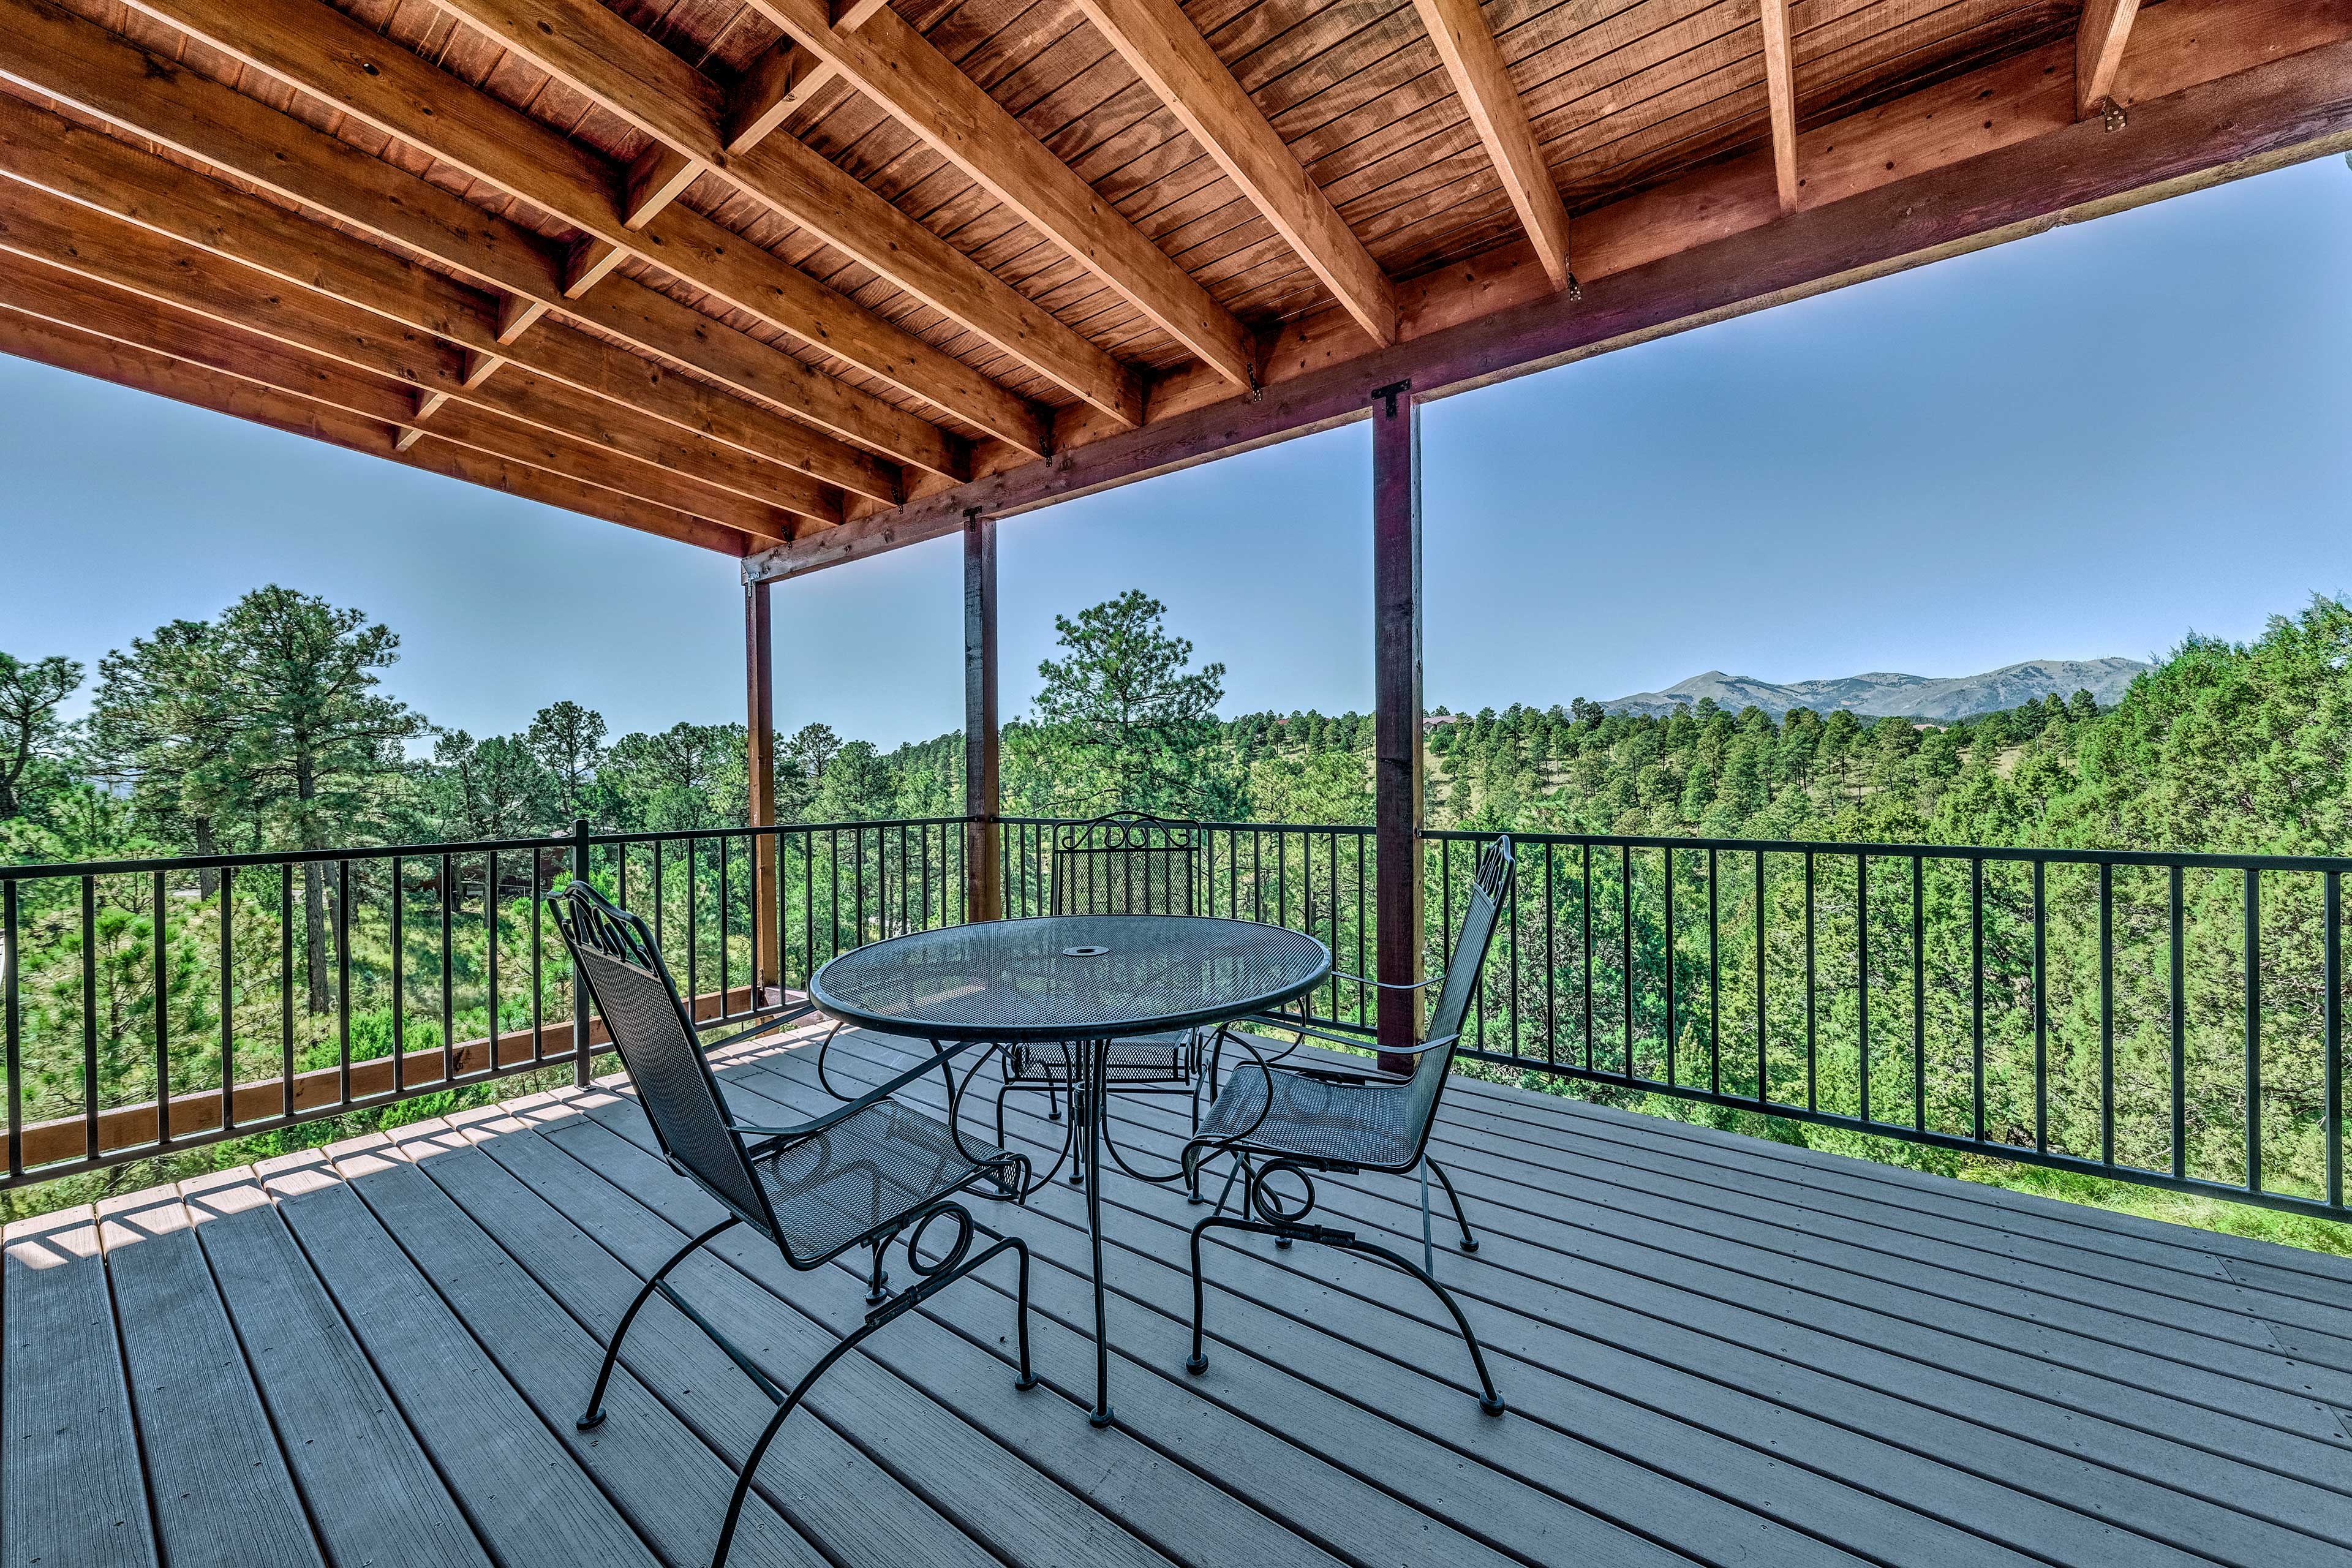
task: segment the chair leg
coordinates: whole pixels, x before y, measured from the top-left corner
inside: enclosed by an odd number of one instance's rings
[[[735,1484],[711,1562],[711,1568],[720,1568],[726,1561],[754,1474],[782,1426],[817,1381],[858,1343],[923,1299],[1009,1249],[1018,1254],[1017,1336],[1020,1371],[1015,1388],[1026,1392],[1039,1382],[1031,1364],[1029,1342],[1029,1252],[1024,1241],[1007,1237],[958,1267],[927,1277],[887,1310],[870,1313],[865,1322],[830,1348],[789,1392],[749,1453]]]
[[[1205,1295],[1202,1247],[1202,1234],[1213,1228],[1233,1229],[1280,1237],[1288,1229],[1294,1239],[1305,1239],[1382,1260],[1421,1280],[1445,1306],[1469,1350],[1482,1391],[1478,1402],[1482,1410],[1492,1416],[1506,1414],[1507,1407],[1495,1387],[1480,1343],[1451,1291],[1408,1258],[1380,1246],[1360,1240],[1352,1233],[1315,1226],[1286,1226],[1213,1214],[1192,1226],[1191,1242],[1193,1296],[1192,1351],[1184,1366],[1189,1373],[1198,1375],[1208,1366],[1204,1345]]]
[[[887,1288],[889,1276],[885,1262],[886,1250],[889,1237],[870,1244],[873,1255],[869,1280],[869,1287],[866,1300],[869,1308],[877,1307],[888,1299],[889,1292]]]
[[[583,1415],[574,1423],[578,1430],[593,1430],[604,1420],[602,1404],[625,1337],[639,1311],[675,1266],[718,1235],[740,1222],[732,1215],[691,1239],[663,1263],[639,1289],[621,1319],[608,1344]]]
[[[1435,1172],[1452,1204],[1460,1230],[1462,1249],[1466,1253],[1476,1253],[1479,1244],[1467,1222],[1464,1205],[1444,1168],[1436,1162],[1424,1156],[1423,1163],[1427,1170]],[[1424,1192],[1424,1208],[1426,1208],[1426,1200]]]

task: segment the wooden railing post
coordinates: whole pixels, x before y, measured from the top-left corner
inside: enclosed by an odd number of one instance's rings
[[[999,748],[995,542],[992,523],[972,509],[964,517],[965,848],[966,918],[974,921],[1001,919],[1003,914],[1003,882],[1000,844],[1001,788]]]
[[[1375,602],[1375,810],[1377,979],[1389,984],[1412,984],[1423,977],[1422,829],[1423,816],[1422,569],[1418,412],[1406,382],[1376,391],[1371,409],[1373,430],[1373,587]],[[1422,1002],[1418,993],[1383,993],[1377,1012],[1378,1043],[1399,1049],[1418,1043]],[[1414,1058],[1383,1052],[1379,1064],[1385,1071],[1410,1072]]]
[[[761,579],[745,584],[745,621],[749,824],[754,829],[773,829],[777,821],[770,583]],[[782,984],[778,914],[777,880],[779,863],[776,836],[772,831],[755,833],[751,840],[752,886],[751,891],[753,956],[752,989],[756,1005],[766,1000],[766,991]]]

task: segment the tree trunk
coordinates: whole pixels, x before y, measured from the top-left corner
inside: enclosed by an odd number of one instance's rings
[[[200,856],[210,856],[217,853],[217,843],[210,817],[199,816],[193,819],[192,826],[196,852]],[[210,897],[221,887],[222,876],[217,869],[201,868],[197,873],[200,897]]]

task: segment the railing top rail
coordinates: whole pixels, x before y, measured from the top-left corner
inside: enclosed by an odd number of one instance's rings
[[[341,847],[312,850],[286,849],[205,856],[182,856],[100,861],[0,864],[0,881],[226,869],[342,861],[436,858],[443,855],[473,855],[569,849],[576,841],[571,834],[541,837]],[[959,816],[921,817],[591,834],[585,841],[592,847],[719,838],[737,838],[864,829],[958,826],[969,819]]]
[[[2352,873],[2352,858],[1978,846],[1952,846],[1846,841],[1721,839],[1699,837],[1512,832],[1517,844],[1696,849],[1953,859],[2221,869]],[[1493,837],[1492,832],[1453,829],[1424,829],[1423,839],[1484,843]]]

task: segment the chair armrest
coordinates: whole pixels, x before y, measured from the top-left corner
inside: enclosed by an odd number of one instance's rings
[[[761,1138],[766,1143],[790,1142],[824,1131],[833,1126],[892,1097],[898,1090],[970,1049],[975,1042],[954,1043],[868,1092],[808,1121],[786,1127],[754,1126],[730,1119],[730,1130],[740,1135]]]
[[[1276,1014],[1256,1014],[1247,1016],[1234,1022],[1263,1024],[1357,1048],[1365,1048],[1365,1042],[1360,1038],[1341,1034]]]
[[[1443,971],[1420,982],[1409,983],[1386,982],[1334,969],[1331,973],[1332,978],[1384,990],[1407,991],[1420,990],[1441,984],[1445,975]]]

